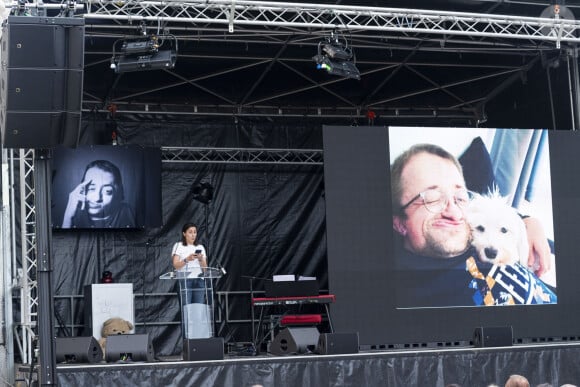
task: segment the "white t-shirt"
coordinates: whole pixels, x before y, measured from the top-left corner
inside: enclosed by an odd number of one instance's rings
[[[172,257],[175,255],[179,255],[182,260],[186,258],[190,255],[195,253],[195,251],[200,250],[202,255],[206,257],[206,252],[203,245],[188,245],[184,246],[182,242],[178,242],[174,244],[172,251]],[[202,273],[201,268],[199,261],[196,259],[191,261],[187,261],[185,266],[182,268],[176,270],[179,272],[188,272],[187,278],[196,278]]]

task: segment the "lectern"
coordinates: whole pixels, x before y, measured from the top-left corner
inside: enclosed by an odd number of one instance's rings
[[[223,273],[222,269],[209,267],[204,269],[202,273],[192,278],[190,272],[178,271],[172,271],[161,275],[159,279],[178,281],[179,285],[180,299],[182,315],[182,330],[184,339],[209,338],[214,336],[214,288],[213,284],[214,280],[222,277]],[[181,296],[183,293],[194,291],[203,292],[204,303],[195,302],[183,304],[182,300],[186,298]],[[200,279],[203,283],[203,287],[191,289],[188,285],[188,279]]]

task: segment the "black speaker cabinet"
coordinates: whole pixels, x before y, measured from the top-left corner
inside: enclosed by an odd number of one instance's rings
[[[183,345],[183,360],[188,361],[215,360],[224,360],[224,340],[220,337],[216,337],[214,338],[185,339]]]
[[[513,331],[511,326],[502,326],[500,327],[479,327],[475,328],[473,340],[473,345],[476,347],[498,347],[509,346],[513,345]]]
[[[1,73],[0,92],[0,123],[2,131],[2,140],[4,148],[49,148],[57,145],[76,146],[79,138],[82,101],[84,54],[84,22],[82,18],[61,18],[18,16],[9,16],[3,27],[1,43],[1,54],[7,69]]]
[[[316,327],[287,327],[280,331],[275,337],[270,346],[270,353],[276,355],[301,354],[315,351],[318,344],[320,333]]]
[[[55,341],[56,353],[56,361],[60,363],[97,363],[103,361],[103,353],[100,345],[94,337],[90,336],[91,337],[56,337]]]
[[[107,337],[105,348],[105,358],[107,362],[128,361],[153,361],[155,356],[151,340],[148,334],[123,334],[121,335],[112,335]]]
[[[317,347],[316,352],[320,354],[343,354],[358,353],[359,349],[359,338],[358,333],[324,333],[320,335]]]

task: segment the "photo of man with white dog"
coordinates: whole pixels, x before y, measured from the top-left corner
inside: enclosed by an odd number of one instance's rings
[[[394,252],[397,274],[397,306],[401,308],[533,304],[552,304],[557,302],[554,263],[552,251],[553,237],[548,238],[540,218],[519,211],[530,198],[529,194],[523,194],[517,211],[514,205],[522,181],[527,181],[527,190],[547,173],[537,165],[550,159],[543,153],[547,148],[540,131],[524,131],[528,142],[524,146],[535,149],[535,153],[520,145],[522,153],[535,155],[532,171],[528,171],[525,163],[505,165],[505,158],[500,162],[502,152],[490,152],[496,159],[495,165],[484,144],[482,137],[499,149],[514,151],[513,140],[520,140],[523,131],[489,130],[474,132],[469,129],[429,128],[388,128],[391,157],[391,185],[395,241]],[[466,149],[458,144],[457,138],[471,136],[471,145]],[[548,216],[551,216],[551,194],[542,192],[544,205],[548,196]],[[457,148],[457,157],[445,149]],[[549,286],[540,278],[548,278]],[[435,145],[435,141],[449,146]],[[513,173],[514,165],[519,172]],[[547,176],[549,183],[549,162]],[[508,195],[502,193],[502,186]]]

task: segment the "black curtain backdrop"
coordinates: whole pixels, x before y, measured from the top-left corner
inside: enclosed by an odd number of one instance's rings
[[[83,295],[83,286],[99,282],[103,270],[110,270],[117,283],[134,283],[136,333],[150,333],[157,355],[171,355],[181,352],[180,325],[163,323],[180,321],[178,297],[156,295],[177,290],[177,284],[170,280],[160,280],[158,276],[171,270],[171,246],[181,238],[181,225],[191,221],[198,224],[198,240],[207,248],[210,267],[221,263],[227,270],[227,275],[216,282],[216,291],[249,291],[250,277],[268,278],[274,274],[291,273],[318,277],[322,289],[328,288],[326,253],[325,212],[323,189],[323,169],[321,165],[264,165],[203,163],[162,163],[162,227],[133,231],[113,230],[109,231],[53,230],[54,291],[56,320],[59,324],[57,336],[82,335],[84,302],[80,297],[74,299],[74,311],[71,317],[68,298],[62,296]],[[111,130],[117,130],[119,144],[137,144],[147,146],[322,149],[321,124],[314,122],[255,122],[243,119],[216,120],[146,116],[125,117],[121,120],[104,119],[88,114],[84,119],[81,136],[83,145],[110,143]],[[250,319],[250,295],[231,298],[229,306],[230,319]],[[221,326],[217,334],[232,342],[250,341],[250,323],[243,326]],[[194,189],[201,183],[210,183],[214,188],[214,199],[206,205],[194,199]],[[77,327],[73,333],[63,325],[72,320]],[[263,290],[263,281],[254,281],[255,290]]]

